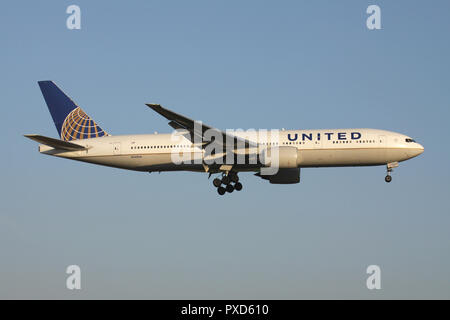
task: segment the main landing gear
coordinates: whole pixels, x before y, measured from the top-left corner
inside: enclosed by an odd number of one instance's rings
[[[390,174],[393,170],[395,168],[399,166],[398,162],[394,162],[392,163],[388,163],[386,166],[387,170],[387,174],[385,178],[385,182],[388,183],[390,183],[392,180],[392,176]]]
[[[238,191],[242,190],[243,187],[239,180],[237,173],[231,171],[227,173],[229,174],[223,174],[221,179],[217,178],[216,177],[213,181],[214,188],[215,186],[219,195],[224,195],[226,192],[231,193],[235,190]]]

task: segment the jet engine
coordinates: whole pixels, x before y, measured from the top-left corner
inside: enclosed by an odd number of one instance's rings
[[[255,174],[263,179],[268,180],[272,184],[295,184],[300,182],[300,168],[289,168],[287,169],[279,169],[277,173],[273,175],[263,175],[260,173]]]
[[[300,158],[298,150],[296,147],[284,146],[279,147],[274,147],[266,149],[262,152],[261,157],[262,163],[267,167],[277,167],[281,169],[288,168],[297,168],[300,163]]]
[[[262,168],[262,171],[256,174],[258,176],[269,181],[273,184],[294,184],[300,182],[300,170],[299,166],[301,158],[298,150],[296,147],[284,146],[279,147],[269,148],[262,152],[261,157],[262,162],[266,168]],[[265,171],[271,171],[271,167],[276,172],[272,175],[263,173]]]

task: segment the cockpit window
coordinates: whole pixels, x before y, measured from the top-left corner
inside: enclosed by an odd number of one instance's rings
[[[408,143],[412,143],[416,141],[410,138],[406,138],[405,141]]]

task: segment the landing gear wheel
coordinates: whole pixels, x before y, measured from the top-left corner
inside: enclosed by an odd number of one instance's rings
[[[229,183],[226,187],[226,191],[229,193],[232,193],[234,190],[234,186],[230,184]]]
[[[398,162],[391,162],[386,164],[387,174],[385,178],[385,182],[388,183],[389,183],[393,180],[392,179],[391,175],[390,175],[394,168],[397,168],[399,166]]]
[[[237,183],[239,180],[239,178],[237,174],[235,173],[230,173],[229,175],[231,182]]]
[[[221,186],[222,182],[221,179],[215,178],[213,181],[213,185],[217,188]]]
[[[234,186],[235,190],[237,191],[241,191],[243,187],[241,183],[239,182],[237,182]]]
[[[221,182],[226,185],[228,185],[230,182],[230,177],[226,175],[224,177],[223,175]]]
[[[218,187],[217,191],[219,195],[224,195],[226,191],[226,190],[225,188],[220,186],[221,187]]]

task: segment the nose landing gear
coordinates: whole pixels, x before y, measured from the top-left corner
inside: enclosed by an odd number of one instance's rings
[[[239,178],[236,172],[231,171],[226,174],[223,174],[221,179],[217,178],[216,177],[213,181],[214,188],[215,186],[219,195],[224,195],[226,192],[231,193],[235,190],[237,191],[241,191],[243,187],[241,183],[239,182]]]
[[[395,168],[399,166],[398,162],[394,162],[392,163],[388,163],[386,166],[387,170],[387,174],[385,178],[385,182],[388,183],[390,183],[392,180],[392,176],[390,174],[393,170]]]

